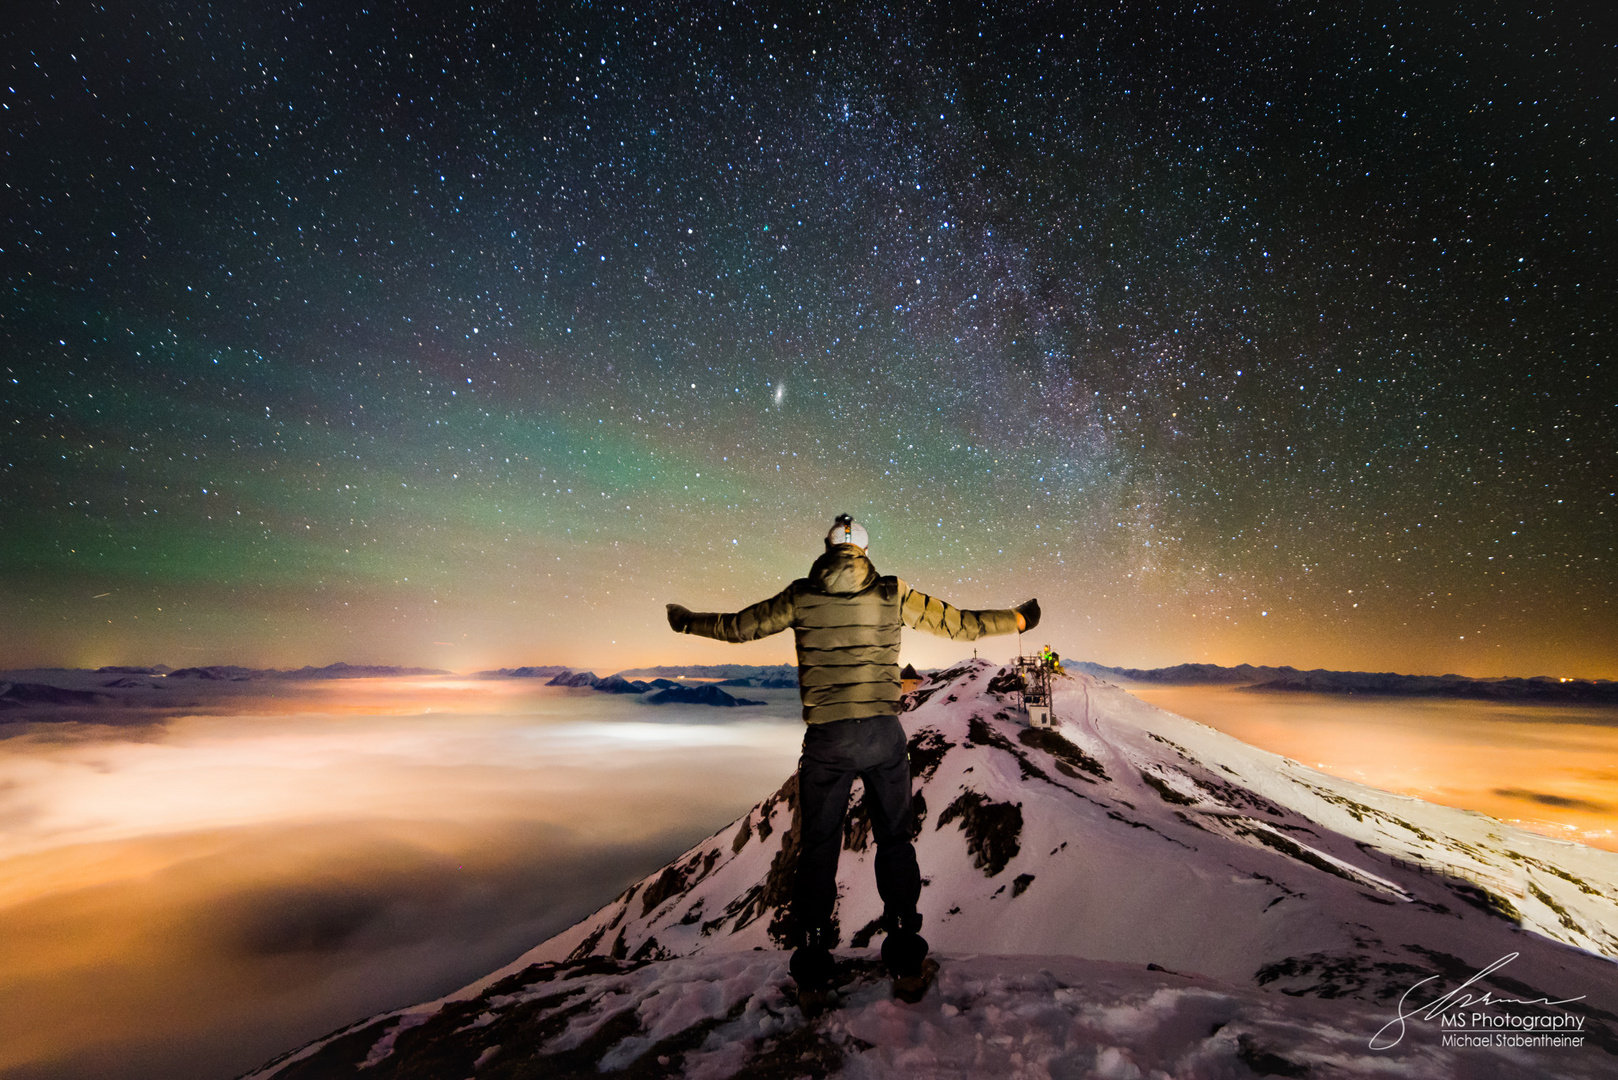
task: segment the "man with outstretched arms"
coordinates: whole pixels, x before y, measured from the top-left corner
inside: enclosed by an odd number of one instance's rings
[[[928,945],[920,935],[920,874],[912,843],[911,787],[905,734],[897,718],[901,693],[898,658],[902,625],[959,641],[1034,628],[1041,614],[1036,599],[1012,609],[962,610],[914,589],[896,577],[879,575],[867,555],[868,531],[846,514],[838,517],[807,577],[796,581],[774,597],[732,614],[692,612],[677,604],[667,605],[671,629],[732,642],[747,642],[792,628],[795,633],[803,716],[807,724],[798,774],[802,831],[792,910],[801,940],[790,966],[801,992],[823,996],[831,981],[837,866],[847,805],[854,777],[862,778],[877,849],[875,870],[886,935],[882,951],[900,997],[918,996],[926,988],[922,970]]]

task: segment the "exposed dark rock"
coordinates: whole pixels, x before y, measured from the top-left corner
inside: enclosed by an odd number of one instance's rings
[[[1034,777],[1069,791],[1074,790],[1056,781],[1014,744],[982,717],[970,717],[968,723],[968,744],[991,747],[1005,751],[1017,761],[1020,772],[1024,778]],[[1093,784],[1098,782],[1083,774],[1066,760],[1058,758],[1056,764],[1058,771],[1069,777]],[[1095,764],[1075,748],[1068,744],[1074,752]],[[1035,729],[1019,729],[1024,732]]]
[[[666,900],[683,892],[687,886],[687,876],[685,871],[677,865],[669,865],[663,871],[642,893],[642,916],[648,915]]]
[[[580,961],[593,954],[608,928],[604,925],[598,927],[587,936],[572,950],[567,959],[569,963]]]
[[[0,682],[0,702],[9,707],[20,707],[32,705],[94,705],[109,702],[109,696],[95,691],[75,690],[34,683],[10,683]]]
[[[1255,1073],[1260,1076],[1276,1076],[1292,1078],[1302,1078],[1309,1076],[1309,1069],[1306,1065],[1290,1061],[1258,1045],[1250,1034],[1239,1035],[1237,1057]]]
[[[798,797],[798,779],[795,773],[760,806],[759,836],[762,841],[773,831],[768,823],[777,806],[784,803],[791,811],[791,824],[772,860],[764,881],[750,888],[734,900],[714,919],[703,924],[702,931],[706,936],[728,922],[732,930],[741,929],[767,914],[771,916],[767,929],[772,939],[781,947],[789,947],[795,929],[791,924],[789,907],[800,847],[801,819]]]
[[[1024,680],[1013,665],[1002,668],[991,680],[988,687],[990,691],[999,694],[1004,694],[1024,691]]]
[[[864,852],[871,844],[872,824],[866,800],[862,797],[851,803],[845,815],[844,826],[843,849],[852,852]]]
[[[882,920],[880,916],[869,921],[852,935],[849,942],[850,947],[856,949],[868,948],[873,938],[882,928]]]
[[[1252,978],[1259,987],[1269,986],[1287,995],[1326,998],[1348,997],[1371,1000],[1394,1000],[1406,992],[1412,984],[1434,972],[1431,965],[1374,960],[1362,954],[1318,952],[1293,956],[1261,966]],[[1441,983],[1426,1000],[1435,1000],[1443,988]],[[1465,975],[1456,984],[1464,981]]]
[[[959,818],[975,867],[984,871],[986,877],[996,876],[1019,852],[1023,820],[1020,805],[990,801],[979,792],[969,790],[964,792],[940,813],[936,827],[940,829]]]
[[[909,837],[913,841],[919,837],[928,814],[928,808],[923,792],[918,791],[913,794],[911,806],[912,812],[912,824]]]
[[[1226,818],[1225,824],[1232,832],[1252,839],[1301,863],[1356,884],[1362,884],[1361,880],[1339,865],[1266,828],[1245,824],[1253,819]],[[1493,894],[1486,893],[1482,890],[1474,890],[1492,898]],[[1511,909],[1512,916],[1516,916],[1515,909]]]
[[[1015,755],[1017,754],[1015,746],[1003,735],[997,731],[980,716],[972,716],[968,722],[968,740],[969,745],[995,747]]]
[[[1244,787],[1225,781],[1188,774],[1193,784],[1213,797],[1217,801],[1233,809],[1252,809],[1280,818],[1286,817],[1287,813],[1283,808]]]
[[[908,755],[910,772],[913,780],[928,781],[933,776],[952,745],[937,729],[924,728],[911,735],[908,744]]]
[[[1111,780],[1102,765],[1069,740],[1054,730],[1043,728],[1021,728],[1018,733],[1019,741],[1028,746],[1045,751],[1057,759],[1060,764],[1064,762],[1074,768],[1105,780]]]
[[[724,707],[765,704],[765,702],[734,697],[715,685],[706,684],[701,686],[678,686],[656,692],[645,699],[648,703],[656,705],[673,704],[694,704]]]
[[[577,672],[567,671],[550,679],[546,685],[556,686],[594,688],[601,680],[592,672]]]
[[[658,944],[655,936],[649,936],[630,958],[632,961],[641,962],[668,959],[673,955]]]
[[[625,679],[620,675],[614,675],[597,681],[592,688],[600,692],[619,694],[638,694],[647,692],[650,688],[648,684],[641,682],[632,682]]]
[[[912,710],[924,703],[954,680],[975,671],[976,662],[964,662],[939,672],[932,673],[922,685],[915,690],[901,696],[900,711],[904,712]],[[946,700],[956,700],[953,696]]]
[[[1165,802],[1181,805],[1195,805],[1198,800],[1179,792],[1149,770],[1142,770],[1140,774],[1142,778]]]
[[[1449,888],[1464,901],[1484,912],[1517,924],[1522,923],[1522,915],[1511,902],[1495,893],[1482,887],[1459,881],[1445,881]]]

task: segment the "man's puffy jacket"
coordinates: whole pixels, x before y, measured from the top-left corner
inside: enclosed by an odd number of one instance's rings
[[[778,595],[732,614],[686,613],[685,632],[732,642],[747,642],[792,628],[795,632],[804,720],[811,724],[854,718],[897,714],[901,694],[898,661],[902,625],[956,640],[973,640],[981,636],[1017,632],[1016,611],[1009,609],[964,611],[914,589],[896,577],[879,575],[861,548],[854,545],[836,545],[815,561],[807,577],[795,581]]]

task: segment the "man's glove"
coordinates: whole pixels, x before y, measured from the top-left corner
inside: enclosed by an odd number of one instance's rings
[[[679,633],[687,632],[690,622],[691,612],[686,608],[677,604],[670,603],[666,605],[668,622],[672,630]]]
[[[1041,611],[1037,599],[1031,599],[1021,605],[1017,606],[1014,610],[1024,618],[1025,624],[1022,630],[1026,631],[1034,629],[1040,621]]]

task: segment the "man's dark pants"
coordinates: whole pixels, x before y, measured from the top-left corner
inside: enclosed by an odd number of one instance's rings
[[[912,843],[911,789],[906,736],[897,716],[885,716],[811,724],[806,730],[799,768],[801,843],[794,898],[794,911],[801,933],[829,926],[836,901],[836,871],[843,838],[843,822],[854,777],[864,780],[864,800],[877,846],[875,872],[878,890],[888,914],[901,917],[915,911],[921,889],[919,868]]]

